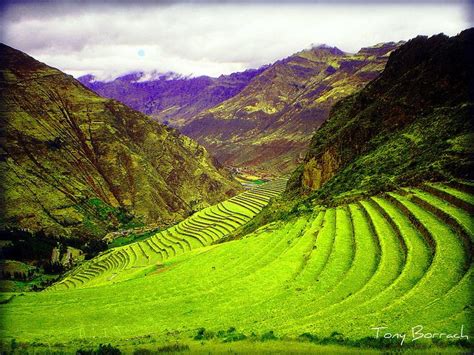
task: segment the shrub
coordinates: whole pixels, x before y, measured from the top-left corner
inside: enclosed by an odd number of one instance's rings
[[[380,338],[370,337],[366,337],[356,340],[352,341],[356,347],[357,346],[371,348],[388,349],[392,349],[398,347],[400,347],[400,340],[392,338],[386,338],[382,337]],[[409,344],[405,344],[404,346],[409,346]]]
[[[333,332],[329,337],[321,338],[316,335],[309,333],[303,333],[299,335],[298,340],[311,342],[317,344],[325,345],[330,344],[336,344],[354,347],[358,347],[380,349],[392,349],[400,347],[400,340],[392,338],[383,338],[367,337],[359,339],[353,340],[348,339],[343,336],[343,334],[337,332]],[[408,344],[403,346],[409,346]]]
[[[237,332],[227,335],[223,341],[224,342],[230,342],[239,341],[247,339],[247,337],[245,334],[241,333],[238,333]]]
[[[189,351],[189,347],[187,344],[183,344],[175,343],[176,344],[167,345],[157,348],[157,352],[176,352]]]
[[[207,340],[211,339],[215,337],[215,333],[211,331],[208,331],[204,328],[198,328],[197,330],[197,334],[195,335],[194,340]]]
[[[76,354],[79,355],[120,355],[121,351],[110,344],[104,345],[106,344],[100,344],[97,350],[81,349],[77,350]]]
[[[278,339],[275,335],[273,331],[273,330],[263,333],[260,339],[262,340],[260,341],[276,340]]]
[[[223,342],[229,342],[245,340],[247,337],[245,334],[237,332],[237,331],[235,327],[231,327],[226,331],[221,330],[217,333],[217,337],[222,338],[223,338]]]
[[[298,339],[301,341],[307,341],[317,343],[321,342],[320,341],[320,339],[315,335],[308,333],[304,333],[300,335],[299,335]]]

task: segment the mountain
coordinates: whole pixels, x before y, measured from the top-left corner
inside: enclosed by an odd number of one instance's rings
[[[337,48],[324,45],[302,51],[268,66],[216,78],[205,77],[187,78],[164,74],[150,81],[144,73],[132,73],[108,82],[97,81],[90,75],[78,78],[83,84],[105,97],[114,98],[160,121],[177,128],[206,147],[223,165],[255,169],[277,175],[291,172],[302,158],[313,133],[327,117],[332,106],[337,100],[355,92],[377,76],[383,69],[389,55],[401,43],[383,43],[372,47],[364,48],[355,54],[347,54]]]
[[[154,79],[142,72],[131,73],[117,78],[111,81],[99,81],[92,75],[81,76],[78,80],[101,96],[118,100],[135,109],[152,117],[161,122],[174,127],[181,127],[191,120],[195,115],[220,103],[238,94],[250,81],[254,77],[263,71],[264,67],[226,75],[222,75],[217,78],[202,76],[193,78],[185,77],[170,73],[164,74],[153,74]]]
[[[389,55],[400,44],[394,43],[385,43],[369,48],[365,48],[354,54],[347,54],[336,48],[325,46],[320,46],[299,52],[270,66],[252,80],[239,94],[200,114],[182,129],[183,133],[195,139],[206,147],[225,165],[241,167],[250,167],[279,174],[291,172],[306,149],[313,133],[326,119],[333,104],[338,100],[360,89],[382,71]]]
[[[0,45],[1,129],[0,155],[1,189],[1,229],[40,231],[48,235],[76,238],[97,238],[112,230],[144,224],[167,225],[188,215],[198,208],[215,203],[238,192],[241,186],[233,181],[226,171],[218,166],[205,149],[189,138],[114,100],[102,98],[71,77],[5,45]]]
[[[360,91],[342,100],[335,105],[329,118],[314,135],[303,163],[293,175],[289,183],[288,192],[295,195],[309,195],[323,201],[346,199],[363,194],[372,194],[418,183],[425,180],[472,179],[474,151],[473,109],[474,57],[474,29],[470,29],[450,38],[442,34],[428,38],[419,36],[411,40],[392,53],[382,74]]]

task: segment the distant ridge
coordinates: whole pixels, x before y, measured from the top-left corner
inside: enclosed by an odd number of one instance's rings
[[[277,61],[257,76],[238,94],[217,106],[202,112],[183,128],[182,132],[197,140],[209,149],[223,164],[240,167],[252,167],[258,170],[278,174],[291,172],[302,158],[313,133],[326,119],[334,103],[362,88],[382,72],[389,55],[400,44],[391,43],[369,48],[355,54],[347,54],[334,47],[322,46],[301,51],[287,58]]]
[[[103,97],[116,99],[137,110],[149,115],[158,121],[173,127],[181,127],[193,119],[195,115],[218,104],[239,93],[250,81],[254,77],[263,71],[265,67],[227,75],[222,75],[216,78],[212,78],[207,76],[191,77],[169,72],[165,73],[151,72],[153,73],[135,72],[123,75],[111,80],[103,81],[95,79],[94,75],[86,75],[78,78],[79,81]]]

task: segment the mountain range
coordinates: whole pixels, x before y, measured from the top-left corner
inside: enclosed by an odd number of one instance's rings
[[[81,76],[77,79],[86,86],[104,97],[117,99],[132,108],[140,111],[167,125],[174,127],[182,127],[192,120],[197,114],[214,106],[238,94],[251,80],[266,68],[262,67],[228,75],[222,75],[216,78],[206,76],[192,77],[185,77],[172,73],[155,73],[151,76],[143,72],[135,72],[121,76],[111,81],[99,81],[92,75]]]
[[[137,73],[126,75],[109,82],[99,82],[89,75],[79,78],[81,82],[101,95],[119,100],[134,108],[174,127],[204,145],[223,165],[251,169],[261,173],[279,174],[292,172],[301,159],[313,133],[326,119],[333,104],[338,100],[358,90],[380,74],[391,52],[401,43],[385,43],[362,49],[355,54],[348,54],[336,48],[323,45],[304,50],[262,68],[215,78],[206,77],[173,79],[164,75],[156,80],[142,81],[143,74]]]

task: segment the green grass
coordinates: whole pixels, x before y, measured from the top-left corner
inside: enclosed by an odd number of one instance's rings
[[[394,192],[344,206],[321,209],[267,225],[238,240],[195,247],[190,237],[182,235],[191,244],[179,243],[173,227],[148,239],[156,242],[150,246],[143,241],[109,251],[65,279],[70,288],[57,287],[45,292],[18,295],[0,305],[2,319],[0,336],[10,345],[11,340],[40,348],[49,345],[70,351],[111,343],[128,352],[138,348],[155,349],[177,343],[187,345],[191,352],[298,352],[302,353],[367,352],[388,348],[400,348],[399,343],[376,339],[373,327],[384,326],[391,332],[407,332],[407,339],[402,348],[414,353],[451,352],[460,351],[459,342],[447,340],[435,341],[428,339],[412,341],[410,330],[421,323],[428,332],[458,333],[463,325],[465,334],[472,334],[472,298],[473,268],[461,237],[450,225],[406,195]],[[418,189],[410,192],[425,197],[426,201],[443,209],[461,223],[467,211],[426,195]],[[232,226],[236,226],[219,208],[213,207],[207,213],[219,215]],[[243,207],[226,202],[225,207],[250,217]],[[206,223],[203,211],[190,217],[199,225]],[[167,250],[167,257],[161,258],[151,247]],[[97,265],[86,270],[86,266]]]
[[[425,191],[417,189],[406,189],[410,192],[415,196],[419,198],[450,216],[461,226],[470,237],[472,239],[474,236],[474,220],[468,211],[458,208],[450,203]]]
[[[456,197],[461,200],[466,202],[472,205],[474,205],[474,199],[473,195],[455,188],[448,186],[450,185],[442,184],[428,184],[431,186],[435,188],[445,192]]]

